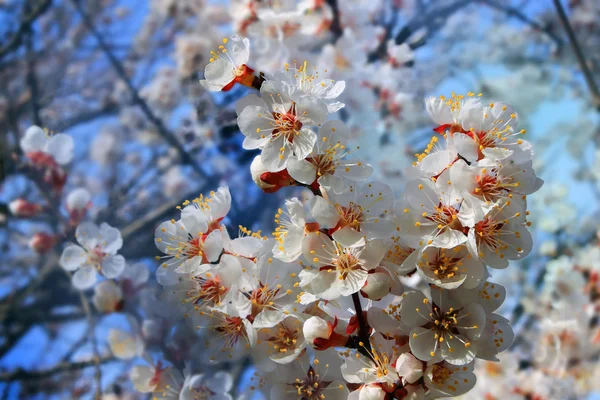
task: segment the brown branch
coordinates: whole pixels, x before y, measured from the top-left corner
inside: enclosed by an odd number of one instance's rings
[[[593,75],[588,65],[584,54],[578,42],[575,34],[562,5],[560,0],[553,0],[556,10],[568,36],[569,42],[573,50],[584,75],[588,87],[592,96],[592,100],[595,105],[597,110],[600,111],[600,91],[596,83]]]
[[[23,38],[28,31],[35,20],[41,15],[48,10],[53,0],[43,0],[34,7],[28,15],[26,12],[19,27],[8,43],[0,48],[0,60],[2,58],[12,51],[17,49],[22,44]]]
[[[92,344],[94,365],[95,371],[94,376],[96,383],[96,387],[94,399],[97,400],[101,400],[102,396],[102,389],[101,385],[102,373],[100,363],[100,359],[97,340],[95,332],[95,326],[89,302],[83,291],[79,290],[79,295],[80,301],[86,315],[87,319],[88,328],[86,336],[89,336]],[[66,271],[65,272],[70,278],[70,274]]]
[[[530,26],[536,30],[544,33],[555,42],[557,46],[561,46],[563,43],[562,39],[553,32],[548,26],[544,26],[537,22],[531,19],[523,13],[517,8],[501,3],[495,0],[479,0],[480,2],[489,6],[521,21]]]
[[[72,363],[70,362],[62,363],[50,369],[38,371],[27,371],[20,368],[10,372],[0,373],[0,382],[25,381],[46,379],[62,373],[79,371],[86,368],[96,365],[97,363],[102,364],[118,360],[115,357],[111,356],[98,359]]]
[[[332,11],[333,17],[331,24],[329,28],[334,36],[334,41],[343,35],[343,29],[341,25],[340,14],[338,3],[338,0],[326,0],[326,2],[330,7]]]
[[[78,114],[57,122],[50,128],[58,132],[62,132],[67,130],[75,126],[89,122],[94,120],[98,118],[104,117],[116,113],[119,109],[117,104],[110,102],[97,109],[92,109],[83,111]]]
[[[426,26],[433,23],[439,19],[445,19],[456,12],[470,4],[474,0],[457,0],[457,1],[444,7],[433,7],[433,11],[422,14],[418,14],[401,29],[394,39],[394,43],[399,45],[405,42],[413,33]],[[368,55],[368,62],[374,62],[385,57],[387,52],[387,41],[383,40],[375,50]],[[386,31],[386,38],[393,27],[393,26],[389,26]]]
[[[126,72],[124,67],[114,54],[106,42],[101,34],[96,28],[91,18],[83,9],[78,0],[71,0],[78,13],[82,18],[85,25],[97,41],[100,47],[107,57],[113,68],[119,77],[127,87],[131,94],[134,102],[137,104],[148,119],[157,129],[160,135],[173,147],[177,150],[183,162],[189,165],[202,177],[206,177],[205,173],[200,166],[186,150],[176,136],[170,131],[169,131],[160,118],[156,116],[145,100],[140,96],[138,91],[133,85]]]

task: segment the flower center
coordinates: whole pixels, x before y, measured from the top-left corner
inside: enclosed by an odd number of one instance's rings
[[[359,260],[352,254],[343,253],[337,257],[334,261],[334,265],[340,275],[340,279],[344,279],[353,271],[360,269],[361,267]]]
[[[252,316],[255,317],[259,313],[266,308],[273,308],[273,300],[279,292],[279,288],[270,289],[266,286],[261,286],[260,288],[256,289],[250,293],[249,298],[252,303]]]
[[[446,249],[439,249],[433,259],[425,263],[420,262],[419,267],[423,269],[427,268],[433,272],[438,278],[443,279],[448,279],[454,277],[462,264],[462,258],[456,258],[451,256],[453,255],[448,255]]]
[[[275,138],[279,137],[281,135],[291,143],[294,139],[295,136],[299,134],[299,132],[302,127],[302,123],[298,120],[297,116],[296,105],[293,101],[290,109],[285,113],[272,112],[275,127],[272,133],[272,137]]]
[[[360,226],[363,221],[364,223],[364,215],[361,206],[352,202],[350,202],[347,207],[342,206],[338,204],[334,205],[340,217],[340,222],[338,223],[338,227],[341,228],[348,226],[360,232]]]
[[[300,330],[298,329],[292,329],[282,324],[279,324],[277,332],[274,337],[269,340],[275,350],[281,353],[285,353],[293,349],[296,345]]]

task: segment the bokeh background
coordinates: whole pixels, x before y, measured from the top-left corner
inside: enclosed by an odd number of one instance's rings
[[[224,36],[236,33],[251,38],[251,66],[266,73],[280,70],[284,63],[309,63],[334,79],[347,81],[341,99],[347,106],[336,115],[350,126],[360,155],[375,167],[374,178],[383,180],[401,194],[405,170],[434,134],[422,100],[428,95],[482,93],[484,101],[505,101],[518,109],[520,125],[535,148],[534,167],[546,185],[529,199],[535,243],[532,255],[493,276],[508,288],[509,296],[501,312],[512,320],[518,338],[499,364],[478,363],[478,386],[465,398],[551,400],[592,398],[600,389],[600,332],[599,328],[600,284],[599,212],[600,144],[600,1],[591,0],[537,0],[378,0],[276,1],[230,0],[0,0],[0,146],[2,161],[0,196],[0,399],[92,398],[121,399],[145,398],[135,392],[126,374],[140,360],[116,357],[108,336],[116,330],[133,336],[131,315],[141,324],[151,319],[164,334],[148,346],[170,353],[175,361],[193,348],[194,336],[169,329],[169,312],[162,309],[155,277],[154,229],[158,223],[173,216],[180,202],[227,184],[235,201],[227,222],[234,232],[239,225],[270,233],[275,208],[300,191],[290,187],[265,197],[252,181],[248,168],[255,153],[243,150],[233,104],[250,90],[238,87],[225,93],[207,93],[198,82],[211,54]],[[76,188],[85,188],[91,195],[86,219],[119,227],[124,239],[122,253],[137,273],[120,281],[127,293],[122,311],[106,314],[93,307],[93,292],[77,292],[57,262],[70,230],[66,198]],[[63,191],[52,191],[26,165],[18,142],[31,124],[73,136],[76,156],[66,169],[68,179]],[[243,363],[224,366],[235,378],[234,398],[246,395],[252,368]],[[19,198],[44,206],[37,216],[25,218],[11,213],[9,204]],[[33,239],[42,233],[55,240],[41,252]],[[558,11],[563,10],[574,35],[570,39]],[[289,11],[309,7],[302,19]]]

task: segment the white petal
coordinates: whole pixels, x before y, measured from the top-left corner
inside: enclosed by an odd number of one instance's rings
[[[89,288],[93,286],[97,279],[97,273],[95,267],[90,265],[85,265],[79,269],[75,272],[72,278],[72,282],[74,287],[80,290],[84,290]]]
[[[111,279],[118,277],[123,271],[125,267],[125,260],[123,256],[119,255],[108,255],[103,258],[101,265],[102,272],[106,278]]]
[[[305,128],[300,129],[300,134],[295,136],[292,145],[295,157],[299,160],[302,160],[308,156],[312,151],[314,147],[317,136],[312,130]]]
[[[64,249],[60,259],[59,263],[65,270],[69,271],[73,271],[77,269],[85,263],[87,259],[88,253],[84,249],[79,246],[73,244],[69,244]]]
[[[72,161],[73,157],[74,143],[73,139],[70,135],[62,134],[55,134],[48,140],[46,151],[51,154],[54,159],[57,163],[62,165],[67,164]]]
[[[269,140],[265,145],[261,154],[261,159],[264,166],[269,172],[277,172],[283,170],[286,166],[288,160],[292,154],[291,147],[286,143],[286,139],[282,136],[280,136],[273,140]],[[283,153],[281,150],[283,147]]]
[[[311,202],[311,213],[320,225],[324,228],[332,228],[336,226],[340,218],[340,217],[336,210],[329,201],[320,196],[315,196]]]
[[[21,147],[24,153],[39,151],[43,151],[45,149],[46,145],[48,139],[46,134],[43,129],[37,126],[30,126],[26,131],[24,136],[20,142]]]
[[[434,357],[430,354],[433,352],[436,343],[435,332],[433,329],[419,328],[415,328],[410,332],[409,339],[409,343],[411,351],[414,356],[420,360],[425,361],[429,361]]]
[[[122,246],[123,242],[121,234],[119,230],[105,223],[101,223],[99,230],[99,234],[101,238],[99,243],[105,253],[111,254],[115,254]]]
[[[217,261],[223,249],[222,236],[220,230],[214,230],[207,236],[203,244],[203,249],[205,257],[208,261],[213,262]]]
[[[335,241],[341,244],[345,247],[350,247],[354,245],[359,242],[363,238],[363,234],[349,227],[345,227],[335,231],[332,236]]]
[[[204,75],[207,82],[219,88],[218,90],[220,90],[229,83],[234,80],[235,77],[233,68],[235,67],[227,60],[222,58],[218,58],[213,62],[209,63],[205,68]]]
[[[83,222],[76,228],[75,236],[78,242],[85,248],[90,250],[95,248],[98,243],[99,245],[100,232],[97,226],[90,222]]]
[[[288,161],[287,168],[289,173],[292,178],[299,182],[307,185],[311,185],[315,181],[316,177],[316,167],[311,163],[303,159],[299,160],[293,157]]]

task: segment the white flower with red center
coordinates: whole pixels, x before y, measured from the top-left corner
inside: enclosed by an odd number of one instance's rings
[[[443,398],[459,396],[464,394],[471,390],[475,385],[476,381],[476,377],[473,371],[474,363],[470,363],[466,365],[458,366],[450,364],[446,362],[436,364],[428,365],[424,373],[424,382],[429,390],[428,394],[428,398]]]
[[[234,35],[229,38],[223,38],[223,44],[215,51],[211,51],[210,63],[205,68],[204,75],[205,79],[200,81],[201,85],[206,89],[210,91],[228,91],[237,83],[251,87],[255,78],[253,74],[254,70],[248,67],[246,64],[249,58],[249,48],[250,44],[248,39]]]
[[[178,282],[178,274],[189,273],[196,275],[208,271],[211,263],[217,261],[223,250],[224,241],[228,239],[226,228],[220,224],[231,208],[231,199],[228,187],[223,187],[207,196],[201,196],[191,201],[184,201],[180,221],[166,221],[159,225],[155,231],[155,243],[158,249],[166,255],[157,259],[165,258],[157,272],[158,283],[169,286]]]
[[[106,280],[97,285],[94,289],[93,303],[98,311],[106,313],[116,312],[122,310],[124,303],[122,290],[113,280]]]
[[[265,81],[261,87],[261,98],[255,95],[251,95],[240,101],[236,106],[238,113],[238,124],[245,137],[243,144],[244,149],[262,149],[261,160],[265,168],[271,172],[277,172],[286,168],[289,159],[294,157],[298,160],[304,159],[311,153],[317,139],[316,133],[307,127],[318,125],[326,121],[328,111],[321,105],[306,98],[295,100],[290,96],[289,89],[277,82]]]
[[[472,221],[471,214],[464,212],[461,206],[462,198],[456,196],[452,193],[441,192],[434,182],[428,179],[418,179],[407,182],[404,192],[404,197],[399,214],[400,229],[405,233],[405,239],[412,247],[420,247],[426,245],[432,245],[445,248],[451,248],[465,242],[467,238],[463,224]]]
[[[202,308],[208,311],[214,309],[219,310],[223,310],[237,292],[235,285],[238,284],[242,274],[242,267],[238,257],[227,254],[223,254],[220,259],[218,264],[211,265],[209,270],[196,275],[191,275],[173,287],[170,292],[174,295],[176,303],[190,304],[196,308]]]
[[[253,351],[253,357],[257,366],[264,371],[272,371],[278,367],[278,364],[287,364],[296,360],[302,353],[307,345],[303,333],[303,324],[301,320],[295,316],[291,315],[272,327],[259,329],[257,332],[257,344]]]
[[[285,65],[285,72],[276,72],[271,79],[281,82],[290,88],[293,96],[297,98],[306,97],[313,101],[323,103],[327,109],[328,113],[333,113],[344,107],[344,103],[335,100],[342,94],[346,86],[344,81],[336,81],[319,76],[318,70],[312,73],[307,71],[308,67],[306,61],[304,65],[294,68],[290,68],[288,64]]]
[[[412,268],[416,268],[418,272],[425,281],[436,286],[447,289],[454,289],[460,286],[469,289],[476,287],[482,281],[486,278],[487,271],[484,265],[476,258],[471,255],[465,245],[459,245],[449,249],[426,245],[418,251],[415,251],[403,267],[407,269]],[[412,262],[412,266],[408,265]]]
[[[321,186],[338,194],[346,190],[351,183],[365,180],[372,174],[372,168],[369,164],[354,160],[344,159],[350,152],[345,143],[350,136],[349,130],[342,121],[335,120],[324,123],[319,129],[318,139],[311,153],[304,159],[300,160],[292,158],[288,161],[287,169],[292,178],[299,182],[317,189]]]
[[[466,134],[456,131],[453,135],[445,134],[443,138],[443,144],[437,136],[433,136],[423,152],[415,155],[417,159],[413,164],[414,169],[409,170],[410,178],[436,178],[456,161],[462,158],[470,162],[478,160],[478,151],[477,142],[471,137]]]
[[[146,361],[151,365],[137,365],[132,368],[129,373],[129,377],[136,389],[142,393],[155,393],[160,394],[162,398],[175,400],[178,399],[181,387],[184,379],[180,371],[172,367],[163,367],[159,360],[155,365],[149,356],[145,356]]]
[[[205,334],[198,344],[199,350],[206,354],[202,361],[209,363],[213,363],[228,362],[238,360],[247,355],[251,347],[255,346],[257,342],[256,332],[251,323],[247,318],[249,314],[250,310],[237,307],[234,304],[228,303],[223,311],[214,310],[208,311],[201,309],[191,315],[192,321],[196,329],[204,329]]]
[[[268,253],[259,257],[255,264],[251,262],[246,262],[243,277],[239,284],[239,295],[234,299],[234,303],[240,310],[248,310],[248,317],[255,329],[270,328],[281,322],[285,317],[298,311],[295,302],[300,291],[295,288],[298,274],[301,270],[300,264],[285,264],[280,260],[273,258],[272,254]]]
[[[523,140],[514,137],[524,134],[526,130],[517,130],[518,116],[513,107],[507,104],[499,102],[483,106],[479,99],[474,98],[475,93],[468,93],[467,97],[453,93],[450,100],[443,96],[437,98],[431,97],[426,99],[426,108],[432,119],[440,125],[433,130],[442,133],[447,133],[451,136],[458,134],[469,135],[476,143],[477,152],[471,157],[464,157],[469,161],[475,161],[487,156],[505,157],[515,151],[521,151],[525,154],[531,155],[531,145]]]
[[[468,233],[467,245],[471,254],[492,268],[507,268],[509,260],[517,260],[528,255],[532,248],[532,237],[526,226],[526,205],[523,199],[515,197],[503,203],[495,204],[485,217],[471,226]]]
[[[346,246],[350,246],[363,239],[381,238],[386,237],[393,231],[393,224],[390,219],[393,211],[393,194],[390,186],[379,182],[364,183],[361,187],[350,186],[348,191],[338,195],[332,193],[324,192],[327,198],[319,196],[314,196],[311,207],[311,213],[323,229],[328,229],[328,233],[338,242]]]
[[[532,167],[531,159],[519,165],[512,156],[497,161],[486,159],[481,160],[475,164],[469,165],[463,160],[458,160],[441,175],[438,181],[442,189],[448,191],[453,189],[459,191],[463,196],[470,195],[484,202],[496,202],[502,199],[508,199],[512,193],[523,195],[528,195],[538,190],[544,182],[537,177]]]
[[[64,134],[51,134],[47,131],[37,126],[31,126],[26,132],[20,143],[22,149],[25,154],[36,166],[46,168],[56,168],[61,165],[67,165],[73,158],[74,142],[71,136]]]
[[[63,251],[59,262],[62,267],[68,271],[75,271],[72,280],[74,286],[81,290],[92,287],[95,283],[97,279],[97,272],[101,272],[106,278],[110,279],[115,278],[121,274],[125,267],[125,260],[123,256],[116,254],[118,250],[122,247],[123,241],[119,230],[103,222],[99,227],[90,222],[84,222],[79,225],[76,230],[75,237],[80,245],[68,244]]]
[[[347,400],[349,392],[340,374],[340,368],[342,364],[342,359],[335,350],[331,349],[318,353],[311,363],[306,353],[293,363],[283,365],[278,368],[277,373],[273,375],[273,384],[271,388],[269,398],[273,400],[287,400],[291,399],[304,400]]]
[[[349,296],[357,292],[365,285],[370,271],[377,268],[384,254],[384,247],[381,240],[376,239],[365,242],[361,241],[350,247],[345,247],[322,233],[309,233],[304,242],[303,256],[314,268],[303,270],[300,274],[300,286],[307,292],[325,300],[334,300],[342,296]]]
[[[471,304],[461,307],[460,303],[456,304],[447,297],[448,290],[432,287],[432,300],[427,299],[421,292],[416,291],[406,294],[402,300],[400,313],[402,322],[413,328],[410,332],[409,341],[411,351],[414,356],[423,361],[430,362],[437,362],[444,360],[455,365],[463,365],[472,361],[477,353],[476,341],[482,337],[486,322],[486,314],[483,308],[478,304]]]
[[[474,93],[470,93],[466,96],[453,93],[450,99],[444,96],[434,97],[429,97],[425,99],[426,110],[433,121],[439,125],[434,130],[441,133],[448,131],[451,133],[463,131],[461,122],[466,119],[470,115],[478,113],[482,108],[480,98],[474,97]]]
[[[383,393],[393,392],[395,386],[399,383],[400,379],[395,367],[397,361],[403,350],[397,345],[395,340],[388,340],[379,334],[374,334],[370,339],[370,345],[360,342],[359,345],[368,355],[366,356],[358,352],[349,355],[342,366],[341,371],[345,380],[350,383],[359,384],[364,385],[359,389],[361,392],[371,390],[375,387]]]

